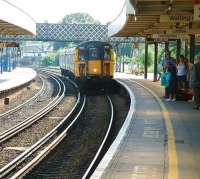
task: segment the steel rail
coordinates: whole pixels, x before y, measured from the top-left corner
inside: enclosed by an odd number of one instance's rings
[[[21,163],[31,155],[42,147],[47,142],[54,136],[59,133],[58,137],[57,137],[34,158],[27,164],[12,176],[11,175],[10,179],[21,178],[33,168],[48,155],[50,151],[54,149],[65,137],[69,131],[73,126],[83,111],[86,103],[86,97],[85,95],[82,103],[80,109],[69,125],[64,129],[65,130],[60,132],[60,130],[65,123],[72,115],[79,106],[81,102],[81,97],[79,92],[77,101],[73,108],[67,116],[51,131],[30,148],[24,152],[9,164],[5,166],[3,170],[0,170],[0,178],[5,176],[18,165]]]
[[[0,134],[0,144],[5,141],[9,139],[13,136],[20,132],[21,131],[25,129],[40,119],[54,108],[56,107],[59,102],[63,99],[65,95],[65,91],[66,89],[64,83],[58,78],[57,80],[56,78],[52,76],[52,77],[57,83],[59,87],[59,91],[56,97],[47,105],[36,113],[30,117],[26,119],[20,123],[11,128]],[[63,91],[62,91],[61,87],[62,89],[61,84],[63,87]]]
[[[37,142],[21,154],[12,161],[2,168],[0,170],[0,178],[2,178],[4,177],[20,164],[32,154],[37,150],[44,144],[50,140],[57,132],[58,128],[62,126],[65,121],[64,118],[57,126],[42,138]],[[74,110],[78,103],[79,103],[80,99],[80,92],[78,98],[77,102],[72,110]],[[64,86],[63,87],[63,92],[61,96],[64,96],[65,92],[65,86],[63,82],[62,82]],[[72,111],[67,115],[69,116],[73,111]]]
[[[42,77],[40,75],[39,77],[42,81],[42,87],[39,92],[35,94],[35,95],[23,103],[18,105],[19,106],[17,106],[13,108],[8,111],[4,112],[5,113],[0,114],[0,118],[3,117],[4,117],[14,112],[15,112],[20,109],[25,105],[31,101],[35,99],[41,94],[42,94],[43,91],[45,86],[44,83],[44,81]]]
[[[92,170],[93,170],[98,158],[99,158],[100,155],[103,148],[104,147],[109,135],[111,131],[111,128],[113,123],[114,109],[112,101],[109,96],[107,96],[108,102],[109,100],[110,108],[110,114],[111,112],[110,118],[110,122],[105,136],[104,137],[104,138],[96,154],[93,159],[88,168],[84,174],[84,177],[83,175],[82,179],[86,179],[89,178],[90,174],[91,176]]]

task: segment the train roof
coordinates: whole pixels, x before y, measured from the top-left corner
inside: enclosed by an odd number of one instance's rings
[[[111,47],[111,46],[108,42],[98,41],[86,41],[88,42],[84,42],[80,44],[77,46],[78,48],[81,47],[89,47],[94,46],[98,47],[99,45],[99,47],[107,45]]]
[[[86,48],[95,46],[96,47],[101,47],[106,45],[112,47],[108,42],[98,41],[86,41],[88,42],[84,42],[76,46],[77,47],[66,48],[61,51],[61,54],[65,53],[66,54],[73,54],[75,49],[81,47],[86,47]]]

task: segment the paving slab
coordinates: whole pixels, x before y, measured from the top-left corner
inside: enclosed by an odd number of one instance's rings
[[[91,178],[94,179],[98,178],[107,179],[163,179],[167,178],[168,166],[167,157],[168,153],[166,141],[166,132],[165,125],[162,114],[160,112],[160,107],[152,95],[147,92],[141,87],[130,80],[136,81],[148,87],[158,95],[164,104],[169,114],[174,132],[178,167],[179,179],[200,179],[200,139],[200,110],[192,110],[193,101],[182,101],[168,102],[162,97],[164,93],[164,88],[160,86],[160,82],[152,82],[152,80],[145,80],[134,75],[118,73],[114,76],[127,83],[128,83],[135,95],[136,103],[136,107],[135,112],[128,127],[126,134],[112,157],[107,163],[108,163],[105,169],[101,164],[94,173]]]

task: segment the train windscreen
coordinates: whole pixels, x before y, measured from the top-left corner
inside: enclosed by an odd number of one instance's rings
[[[88,50],[88,60],[93,60],[100,59],[100,53],[99,48],[95,47],[90,47]]]

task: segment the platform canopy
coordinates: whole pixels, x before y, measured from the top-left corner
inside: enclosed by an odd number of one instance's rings
[[[200,32],[200,0],[126,0],[124,5],[118,17],[114,21],[109,24],[108,29],[109,36],[126,37],[135,36],[155,38],[187,38],[188,34],[195,34],[197,37]]]
[[[29,35],[36,34],[36,25],[34,20],[31,16],[21,9],[15,5],[6,0],[0,0],[0,35]]]

